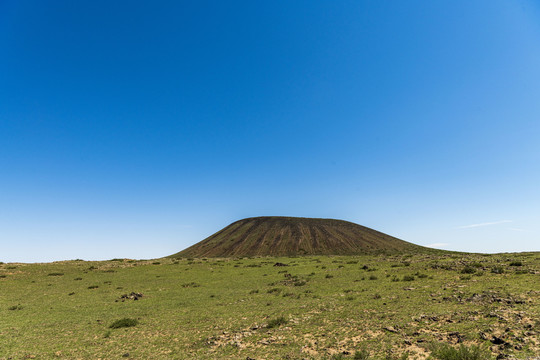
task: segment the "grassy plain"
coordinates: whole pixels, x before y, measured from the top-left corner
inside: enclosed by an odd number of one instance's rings
[[[540,355],[540,253],[497,254],[493,255],[442,253],[441,254],[354,256],[320,256],[277,258],[205,259],[162,259],[147,261],[120,259],[99,262],[71,261],[42,264],[0,264],[0,359],[121,359],[406,359],[424,359],[431,355],[439,343],[471,348],[477,345],[485,358],[533,358]]]

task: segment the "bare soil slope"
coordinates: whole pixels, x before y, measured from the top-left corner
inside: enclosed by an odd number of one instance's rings
[[[430,252],[435,251],[396,238],[366,227],[346,221],[329,219],[288,217],[255,217],[237,221],[202,241],[170,257],[216,257],[263,256],[329,255],[352,255],[382,253],[415,252]]]

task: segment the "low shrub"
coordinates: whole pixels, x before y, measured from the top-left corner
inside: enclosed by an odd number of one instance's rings
[[[368,350],[366,349],[362,349],[360,350],[355,352],[353,359],[356,360],[368,360],[370,356],[370,354]]]
[[[54,273],[49,273],[48,276],[63,276],[64,274],[65,273],[57,272],[52,272]]]
[[[137,319],[129,318],[125,318],[114,321],[109,327],[109,328],[114,329],[127,327],[131,327],[135,326],[139,323]]]
[[[288,321],[285,317],[281,316],[279,317],[278,317],[269,321],[267,325],[267,328],[273,328],[278,327],[282,325],[284,325],[288,323]]]
[[[523,265],[521,261],[514,261],[510,262],[509,266],[521,266]]]
[[[184,288],[185,288],[194,287],[192,288],[200,287],[200,284],[193,282],[189,283],[187,283],[180,285]]]

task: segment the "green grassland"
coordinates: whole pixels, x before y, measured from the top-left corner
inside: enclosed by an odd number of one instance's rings
[[[113,359],[117,358],[152,359],[425,359],[441,344],[472,349],[478,346],[482,358],[508,358],[529,359],[540,355],[540,253],[499,254],[495,255],[442,253],[412,255],[318,256],[277,258],[202,259],[170,258],[148,261],[120,259],[98,262],[70,261],[42,264],[0,264],[0,359]]]

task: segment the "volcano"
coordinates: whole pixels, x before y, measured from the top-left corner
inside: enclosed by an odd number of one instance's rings
[[[350,222],[332,219],[269,216],[242,219],[233,223],[198,243],[170,256],[173,257],[237,257],[266,256],[330,255],[355,255],[385,253],[390,254],[409,252],[430,252],[434,250],[407,242],[375,230]]]

